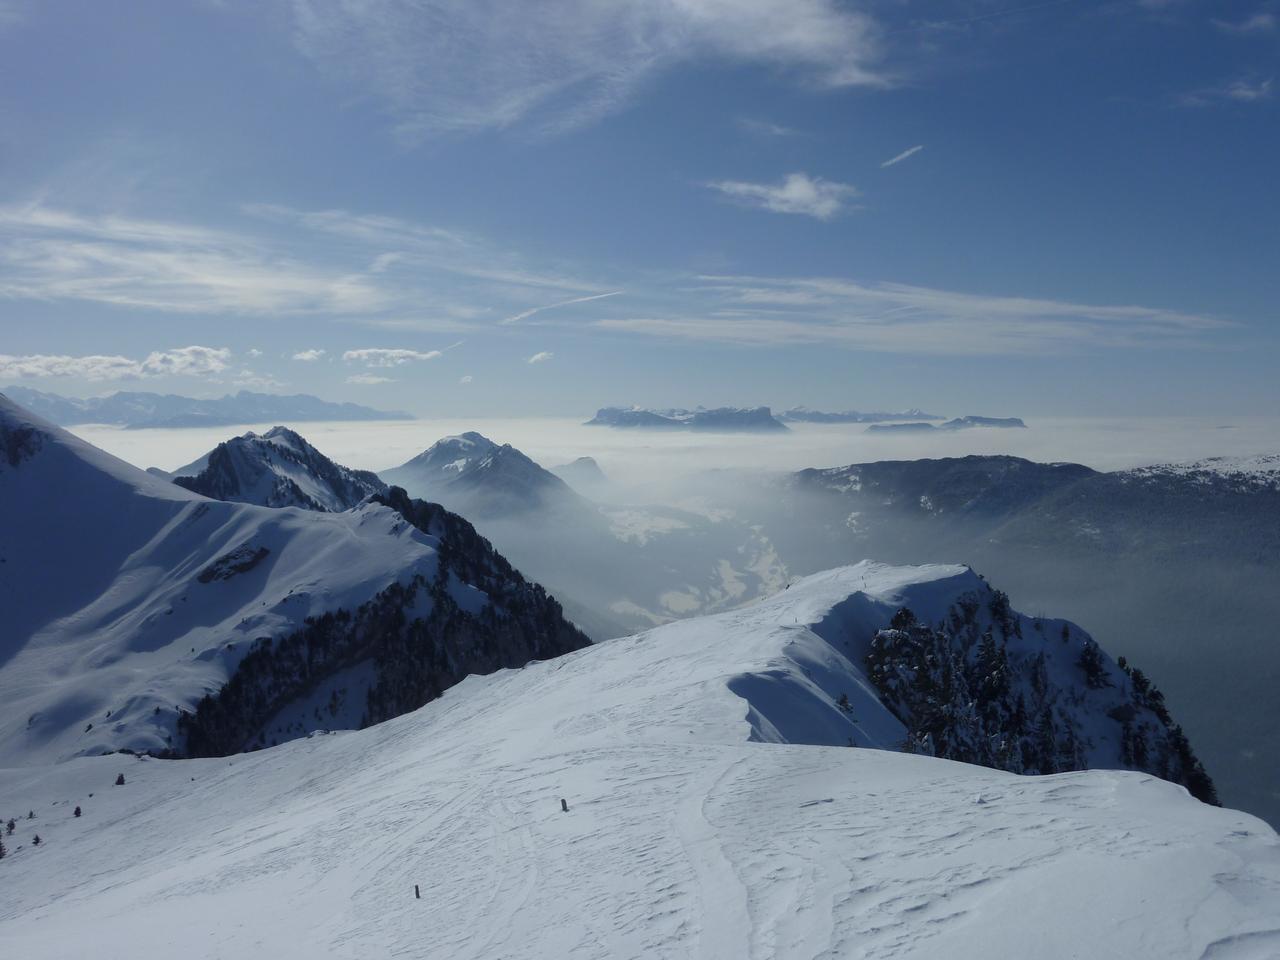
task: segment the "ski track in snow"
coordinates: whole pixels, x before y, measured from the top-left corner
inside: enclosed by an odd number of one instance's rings
[[[524,668],[466,680],[421,710],[362,732],[316,735],[261,752],[214,760],[164,761],[108,756],[0,771],[0,816],[25,816],[0,867],[0,956],[28,958],[117,957],[305,957],[596,958],[613,957],[804,958],[1069,957],[1249,960],[1280,955],[1280,843],[1271,829],[1248,814],[1202,806],[1177,787],[1143,774],[1096,772],[1035,778],[887,751],[749,741],[748,705],[726,685],[745,671],[767,672],[854,588],[895,596],[895,577],[915,576],[913,604],[952,589],[957,567],[907,571],[864,565],[808,579],[774,600],[714,618],[680,623]]]

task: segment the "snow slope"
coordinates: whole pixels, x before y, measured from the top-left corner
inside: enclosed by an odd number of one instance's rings
[[[418,529],[393,508],[372,502],[341,514],[213,501],[137,469],[18,408],[0,396],[0,765],[39,763],[122,748],[155,751],[182,746],[174,740],[179,714],[222,686],[260,640],[287,637],[321,614],[356,610],[396,584],[411,590],[404,621],[432,620],[433,598],[450,597],[441,613],[459,644],[476,649],[486,628],[450,611],[470,613],[542,591],[528,585],[457,517],[444,520],[467,531],[451,533],[449,571],[471,566],[485,581],[487,593],[451,577],[435,587],[443,538]],[[506,638],[528,625],[502,620]],[[454,649],[452,662],[465,664],[466,653]],[[541,619],[523,637],[544,628]]]
[[[0,771],[0,816],[25,815],[0,867],[0,953],[23,958],[151,957],[575,957],[1124,958],[1255,960],[1280,954],[1280,839],[1253,816],[1201,805],[1179,788],[1144,775],[1104,771],[1029,778],[922,756],[782,742],[849,728],[870,743],[901,733],[867,690],[852,690],[854,727],[818,688],[834,643],[878,626],[901,604],[933,618],[973,584],[964,567],[891,568],[862,564],[803,580],[776,597],[729,614],[671,625],[516,670],[468,679],[419,711],[360,732],[311,737],[262,752],[217,760],[163,761],[94,756],[49,767]]]

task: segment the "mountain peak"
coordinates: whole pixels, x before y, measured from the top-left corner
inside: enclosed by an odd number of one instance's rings
[[[561,478],[543,468],[511,443],[498,444],[478,432],[470,431],[462,434],[443,438],[401,466],[381,473],[384,482],[405,488],[410,494],[441,502],[469,516],[483,517],[578,503],[580,499]]]
[[[334,512],[350,509],[372,494],[386,493],[386,486],[371,472],[351,469],[336,463],[321,453],[296,432],[277,425],[261,435],[250,432],[221,443],[207,455],[174,473],[174,483],[215,499],[272,507],[295,506],[313,510]]]

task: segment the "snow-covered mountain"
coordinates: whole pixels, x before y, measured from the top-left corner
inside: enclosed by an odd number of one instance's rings
[[[402,495],[372,500],[342,514],[214,501],[117,460],[0,397],[0,746],[0,765],[30,763],[125,749],[163,753],[228,753],[301,735],[318,727],[358,726],[415,708],[467,674],[512,666],[584,646],[587,638],[562,619],[559,604],[517,573],[467,522],[434,505],[412,503]]]
[[[1268,481],[1269,457],[1262,456],[1102,473],[1077,464],[1036,463],[1012,457],[974,457],[856,464],[840,468],[806,471],[752,493],[738,512],[762,518],[763,530],[786,568],[800,575],[866,556],[909,564],[943,557],[961,559],[981,569],[1034,610],[1052,610],[1091,626],[1104,649],[1136,659],[1159,683],[1215,778],[1224,801],[1280,823],[1280,801],[1273,788],[1280,779],[1280,755],[1270,748],[1271,732],[1280,722],[1280,701],[1272,694],[1280,659],[1259,625],[1280,621],[1280,487]],[[725,488],[731,497],[746,485]]]
[[[769,407],[745,408],[721,408],[709,409],[700,407],[692,410],[681,408],[652,410],[635,407],[608,407],[599,409],[587,425],[598,425],[627,428],[643,428],[684,429],[712,432],[774,432],[787,430],[785,424],[773,416]]]
[[[218,398],[204,399],[146,392],[119,392],[103,397],[73,398],[13,385],[5,390],[10,399],[44,419],[63,426],[87,423],[115,424],[133,428],[214,426],[269,422],[389,420],[413,418],[408,413],[382,411],[349,402],[333,403],[306,394],[288,395],[266,394],[244,390]]]
[[[1102,660],[1109,687],[1089,687],[1082,631],[1005,614],[996,594],[963,567],[892,568],[862,563],[806,579],[767,601],[717,617],[685,621],[518,669],[468,678],[422,709],[367,730],[295,741],[265,752],[214,760],[157,761],[98,756],[0,775],[0,816],[22,816],[1,869],[0,942],[9,954],[36,960],[95,952],[151,960],[181,950],[185,957],[712,957],[1079,958],[1261,958],[1280,952],[1274,893],[1280,886],[1280,838],[1255,817],[1198,803],[1177,786],[1143,773],[1097,771],[1031,777],[894,750],[910,731],[860,666],[908,608],[918,624],[945,624],[974,601],[981,632],[1010,616],[1024,636],[1007,638],[1011,664],[1043,651],[1047,695],[1057,716],[1078,716],[1096,760],[1123,752],[1122,723],[1096,708],[1133,702],[1132,678]]]
[[[565,482],[509,444],[497,444],[477,432],[443,438],[401,466],[380,472],[380,476],[387,483],[402,487],[412,495],[442,503],[470,517],[492,517],[537,510],[590,508]]]
[[[250,432],[222,443],[205,456],[172,474],[174,483],[214,499],[255,504],[272,507],[294,506],[321,511],[340,511],[352,508],[372,494],[386,494],[387,486],[372,471],[354,470],[335,463],[308,443],[297,432],[277,426],[261,435]]]

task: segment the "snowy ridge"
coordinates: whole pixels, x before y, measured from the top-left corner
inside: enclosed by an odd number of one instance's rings
[[[312,446],[297,433],[278,425],[260,436],[250,432],[220,444],[212,451],[192,464],[173,473],[174,483],[214,499],[274,507],[295,506],[312,510],[336,512],[352,508],[371,495],[387,493],[386,485],[372,472],[352,469],[335,463]]]
[[[354,733],[295,741],[273,750],[214,761],[140,761],[98,757],[0,775],[0,815],[35,810],[0,868],[8,883],[0,905],[0,944],[16,957],[62,957],[93,941],[119,956],[260,957],[779,957],[989,957],[1260,958],[1280,951],[1274,896],[1280,885],[1280,839],[1257,818],[1196,803],[1180,788],[1141,774],[1100,771],[1032,778],[890,751],[787,745],[795,736],[778,729],[798,713],[774,687],[814,677],[813,703],[823,703],[822,649],[882,622],[885,610],[909,604],[922,617],[940,617],[978,578],[960,567],[892,568],[867,563],[808,578],[777,597],[729,614],[674,624],[516,670],[469,678],[415,713]],[[869,693],[850,691],[861,736],[895,737],[893,717],[876,713]],[[818,731],[848,720],[818,713],[804,727]],[[730,689],[753,677],[766,682],[764,694]],[[27,835],[38,829],[45,843],[34,849]]]
[[[1258,490],[1280,490],[1280,454],[1259,454],[1252,456],[1233,457],[1221,456],[1183,463],[1158,464],[1125,471],[1121,475],[1147,480],[1166,478],[1180,479],[1206,486],[1223,483],[1235,486],[1243,491]]]
[[[0,641],[0,764],[41,763],[122,748],[156,752],[184,748],[178,730],[200,701],[234,677],[251,652],[261,662],[268,644],[310,628],[308,621],[345,612],[353,615],[375,600],[383,607],[412,603],[399,623],[432,652],[432,662],[401,671],[420,685],[391,699],[422,702],[433,692],[425,677],[444,676],[471,663],[514,662],[520,641],[538,645],[548,633],[577,646],[586,641],[559,619],[558,606],[514,571],[462,520],[433,507],[421,529],[404,516],[407,508],[368,502],[351,511],[333,514],[212,501],[115,459],[0,398],[0,606],[6,614]],[[444,628],[467,646],[467,653],[433,646]],[[321,676],[287,677],[276,671],[278,685],[316,683]],[[449,547],[448,577],[437,582],[442,544]],[[478,591],[456,577],[460,569],[485,585]]]

